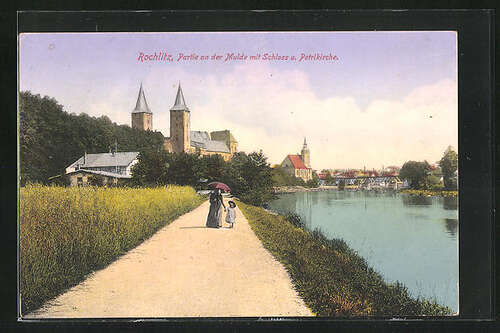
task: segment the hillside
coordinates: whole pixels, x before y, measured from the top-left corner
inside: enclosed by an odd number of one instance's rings
[[[20,92],[19,111],[19,139],[21,186],[29,181],[34,182],[47,183],[49,177],[63,173],[67,166],[83,155],[85,151],[89,153],[107,152],[117,142],[118,151],[142,151],[146,149],[162,150],[164,138],[160,132],[145,131],[134,129],[126,125],[118,125],[105,116],[92,117],[84,113],[77,115],[68,113],[55,99],[47,96],[33,95],[30,91]]]

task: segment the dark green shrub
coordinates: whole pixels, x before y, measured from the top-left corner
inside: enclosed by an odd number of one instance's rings
[[[293,225],[300,228],[304,228],[305,226],[306,225],[302,222],[302,218],[298,214],[290,212],[289,212],[284,215],[285,219]]]
[[[89,185],[94,186],[103,186],[104,184],[104,177],[100,175],[91,175],[88,177],[88,181]]]

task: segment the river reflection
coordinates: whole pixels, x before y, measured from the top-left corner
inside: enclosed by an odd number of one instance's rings
[[[428,206],[432,205],[432,197],[420,196],[407,195],[403,195],[402,198],[403,204],[406,206]]]
[[[443,209],[448,210],[458,210],[458,201],[457,197],[438,197],[440,198],[434,197],[423,196],[405,195],[401,196],[404,206],[431,206],[437,201],[443,204],[442,205]]]
[[[278,199],[270,203],[270,209],[281,212],[294,212],[301,216],[307,227],[311,229],[320,228],[329,238],[341,238],[370,263],[373,268],[383,275],[387,282],[401,281],[405,284],[412,295],[416,297],[436,298],[439,303],[449,306],[453,310],[458,311],[458,202],[456,198],[429,197],[404,195],[391,192],[382,193],[355,191],[328,191],[324,192],[305,192],[280,195]]]
[[[444,221],[444,225],[448,234],[452,239],[456,239],[458,228],[458,219],[445,218]]]
[[[443,199],[442,197],[443,203],[443,208],[446,210],[457,210],[458,208],[458,198],[456,197],[444,197]]]

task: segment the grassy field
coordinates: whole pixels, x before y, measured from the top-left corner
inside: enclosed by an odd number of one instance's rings
[[[34,185],[21,188],[20,193],[20,286],[22,314],[30,312],[68,288],[81,282],[91,272],[104,267],[154,234],[158,229],[201,204],[205,199],[197,195],[191,187],[173,186],[137,189],[127,188],[103,188],[91,187],[77,188],[51,187]]]
[[[263,209],[238,202],[239,206],[254,231],[265,247],[283,264],[290,274],[296,288],[310,309],[318,316],[343,317],[360,316],[416,316],[427,315],[438,316],[450,314],[450,309],[427,300],[410,298],[406,288],[401,284],[388,284],[382,279],[381,275],[376,272],[342,240],[329,240],[321,233],[317,231],[309,231],[303,228],[299,219],[291,217],[287,218],[269,213]]]

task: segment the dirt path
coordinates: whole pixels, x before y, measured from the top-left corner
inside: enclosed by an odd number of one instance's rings
[[[204,228],[209,206],[205,203],[163,228],[152,237],[104,269],[94,273],[83,282],[45,305],[39,310],[23,318],[63,318],[130,317],[184,317],[311,316],[312,314],[294,290],[287,272],[263,247],[239,209],[237,209],[235,229],[229,229],[226,223],[222,229]]]

